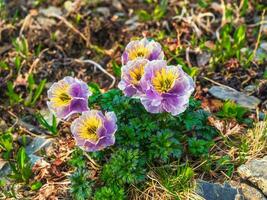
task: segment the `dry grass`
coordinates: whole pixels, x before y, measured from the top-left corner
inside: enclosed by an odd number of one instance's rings
[[[246,159],[249,160],[259,157],[261,157],[267,154],[267,120],[263,121],[261,121],[256,123],[254,127],[254,128],[248,130],[247,134],[242,137],[242,142],[244,142],[247,146]]]
[[[205,200],[195,192],[196,182],[194,178],[188,178],[186,173],[182,170],[178,171],[180,173],[174,174],[161,174],[154,172],[156,171],[151,171],[147,176],[148,180],[145,185],[146,185],[145,189],[142,191],[136,187],[132,185],[130,192],[131,199],[138,200],[194,200]],[[186,184],[184,184],[184,180],[188,180]]]

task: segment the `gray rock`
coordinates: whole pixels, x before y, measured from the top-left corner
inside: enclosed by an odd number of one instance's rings
[[[216,97],[217,98],[224,100],[231,100],[244,107],[250,109],[256,109],[258,105],[259,105],[261,101],[257,98],[253,96],[249,96],[243,93],[236,90],[221,86],[213,86],[209,89],[209,93]]]
[[[254,57],[255,61],[260,61],[267,60],[267,42],[262,42],[259,46],[256,52],[255,59]]]
[[[244,179],[250,182],[256,187],[260,189],[266,196],[267,194],[267,156],[263,157],[265,158],[252,160],[245,164],[241,165],[237,170],[240,176]]]
[[[96,10],[97,12],[101,14],[106,18],[110,17],[111,13],[110,14],[110,9],[107,7],[98,7]]]
[[[61,16],[62,14],[62,13],[61,9],[53,6],[50,6],[50,7],[43,9],[45,8],[41,8],[39,11],[40,13],[48,17],[52,15],[57,15]]]
[[[211,183],[201,180],[198,180],[197,182],[197,186],[196,193],[201,196],[205,199],[208,200],[233,200],[242,199],[237,188],[231,187],[229,184],[225,183],[224,185]]]
[[[118,0],[112,0],[112,5],[118,10],[123,10],[123,7],[120,1]]]
[[[37,152],[43,148],[44,148],[50,145],[51,143],[51,139],[48,139],[40,137],[35,137],[32,142],[28,145],[27,145],[25,149],[27,154],[29,154],[27,155],[33,154]]]
[[[37,20],[40,24],[41,25],[43,26],[41,27],[50,27],[56,24],[56,21],[54,19],[40,16],[39,17],[38,15]]]
[[[211,59],[211,54],[207,52],[204,52],[200,54],[197,54],[196,58],[197,60],[197,65],[200,67],[202,67],[209,63],[210,57]]]
[[[8,164],[10,163],[4,163],[6,164],[2,166],[0,170],[0,178],[5,177],[10,173],[11,169],[10,165]]]
[[[125,25],[127,25],[127,30],[129,31],[133,31],[137,29],[140,24],[138,21],[139,17],[138,19],[138,16],[133,16],[133,17],[129,19],[126,21],[125,20]]]
[[[138,16],[137,15],[132,17],[131,18],[126,21],[125,20],[125,25],[131,25],[137,23],[138,19]]]
[[[35,165],[35,162],[36,164],[39,160],[44,159],[42,157],[34,155],[35,154],[30,154],[29,156],[29,160],[31,164],[31,166]]]
[[[249,85],[245,87],[244,90],[246,93],[252,93],[256,91],[257,90],[257,86],[255,85]]]
[[[267,198],[257,189],[247,184],[243,183],[240,186],[241,192],[245,199],[246,200],[267,200]]]

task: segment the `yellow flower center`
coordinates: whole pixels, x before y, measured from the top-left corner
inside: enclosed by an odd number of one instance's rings
[[[168,71],[164,68],[155,73],[155,77],[152,80],[152,85],[154,86],[155,90],[159,92],[160,93],[165,93],[171,90],[175,83],[176,78],[177,80],[178,75],[172,71],[170,70]]]
[[[132,83],[136,85],[137,84],[138,84],[142,77],[144,73],[144,66],[145,65],[141,64],[133,69],[131,69],[129,73],[131,78],[132,78]]]
[[[148,48],[147,48],[143,46],[137,46],[139,47],[135,47],[132,51],[129,52],[129,60],[135,60],[137,58],[147,58],[149,54],[149,52]]]
[[[70,95],[68,93],[69,87],[70,86],[64,83],[60,85],[56,88],[55,89],[53,97],[52,96],[51,101],[55,107],[59,107],[64,106],[70,105],[69,104],[72,99]]]
[[[91,116],[87,118],[86,118],[84,122],[80,125],[79,134],[80,137],[84,139],[89,140],[93,142],[96,142],[99,138],[98,134],[97,133],[97,129],[102,125],[102,121],[97,117],[95,116]]]

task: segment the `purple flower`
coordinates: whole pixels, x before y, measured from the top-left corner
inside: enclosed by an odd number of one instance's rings
[[[144,72],[145,66],[149,61],[146,59],[139,58],[133,61],[130,61],[125,65],[122,67],[122,71],[121,80],[118,85],[118,88],[122,90],[126,96],[132,97],[133,96],[140,96],[138,95],[142,92],[141,91],[140,81],[143,76]]]
[[[185,111],[188,105],[190,96],[194,90],[195,85],[191,77],[184,72],[180,66],[167,66],[166,61],[160,60],[156,60],[148,63],[145,68],[145,72],[143,77],[141,80],[141,86],[144,94],[141,98],[141,102],[144,106],[147,111],[153,113],[159,113],[166,112],[170,113],[175,116]]]
[[[132,41],[126,46],[125,50],[122,55],[122,64],[125,65],[126,65],[128,61],[132,61],[138,58],[142,58],[146,59],[150,61],[155,60],[161,60],[164,58],[164,54],[162,50],[161,46],[159,43],[152,40],[153,41],[150,41],[145,38],[141,39],[143,40],[138,40]]]
[[[65,78],[53,84],[49,90],[48,91],[48,96],[49,100],[47,104],[50,110],[55,113],[58,118],[65,119],[71,115],[75,113],[81,113],[81,112],[89,110],[88,105],[88,98],[91,94],[86,83],[82,81],[75,78],[69,77],[65,77]]]
[[[117,129],[116,120],[117,122],[116,115],[112,112],[107,112],[104,116],[101,111],[93,110],[89,111],[83,112],[81,116],[73,121],[71,127],[71,131],[78,145],[86,151],[92,152],[93,151],[98,151],[103,149],[114,144],[115,142],[115,133]]]

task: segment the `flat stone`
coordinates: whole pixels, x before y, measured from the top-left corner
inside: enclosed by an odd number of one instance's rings
[[[213,86],[209,89],[209,93],[215,97],[224,100],[231,100],[244,107],[250,109],[256,109],[258,105],[259,105],[261,101],[257,98],[253,96],[249,96],[243,93],[236,90],[221,86]]]
[[[122,9],[123,11],[123,7],[120,1],[118,0],[112,0],[112,6],[116,8],[116,9],[121,11]]]
[[[267,156],[263,157],[265,158],[252,160],[245,164],[241,165],[237,170],[239,174],[243,179],[248,181],[252,183],[253,185],[259,189],[267,196]]]
[[[267,198],[257,189],[247,184],[243,183],[240,186],[241,192],[245,199],[246,200],[267,200]]]
[[[201,196],[205,199],[208,200],[233,200],[242,199],[242,198],[239,193],[238,189],[233,187],[226,183],[223,185],[215,183],[210,183],[202,180],[198,180],[197,182],[197,186],[196,193]]]
[[[211,56],[211,54],[207,52],[204,52],[200,54],[197,54],[196,58],[197,60],[197,64],[199,67],[203,67],[209,63]]]
[[[39,17],[38,15],[37,20],[40,24],[41,25],[44,27],[50,27],[56,24],[56,21],[54,19],[40,16]]]
[[[267,42],[262,42],[259,46],[259,47],[256,52],[255,59],[254,57],[255,61],[260,61],[267,60]]]
[[[40,137],[35,137],[30,144],[26,146],[25,150],[28,155],[33,154],[37,152],[43,148],[44,148],[50,145],[51,143],[51,139],[48,139]]]
[[[257,86],[255,85],[249,85],[245,87],[244,90],[246,93],[252,93],[256,91],[257,90]]]
[[[41,8],[39,11],[40,13],[48,17],[52,15],[56,15],[61,16],[62,14],[62,12],[60,8],[52,6],[51,6],[47,8]]]
[[[34,155],[35,154],[30,154],[29,157],[29,161],[31,164],[31,166],[33,166],[39,161],[44,158],[42,158],[42,157]]]
[[[96,11],[101,14],[106,18],[110,17],[111,13],[110,14],[110,9],[107,7],[100,7],[96,8]]]
[[[2,167],[1,165],[0,174],[0,178],[5,177],[10,173],[11,169],[10,165],[8,164],[10,163],[5,163]]]

